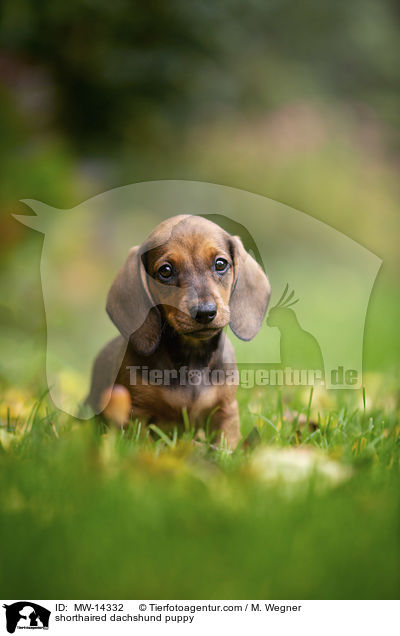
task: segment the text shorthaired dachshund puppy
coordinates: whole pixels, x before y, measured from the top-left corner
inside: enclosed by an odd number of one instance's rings
[[[191,424],[201,426],[212,413],[211,426],[219,435],[223,433],[230,447],[234,449],[240,438],[239,419],[235,383],[215,384],[200,375],[195,383],[181,380],[203,369],[225,372],[236,368],[234,350],[222,329],[229,324],[234,334],[243,340],[250,340],[257,334],[265,314],[270,294],[270,285],[261,267],[245,250],[240,239],[229,234],[209,220],[198,216],[180,215],[162,222],[141,246],[133,247],[112,285],[107,300],[107,312],[121,333],[101,351],[94,364],[91,389],[88,401],[97,412],[106,406],[104,395],[112,396],[111,387],[128,395],[119,385],[129,390],[132,415],[157,424],[182,422],[182,409],[186,408]],[[148,383],[149,371],[160,383]]]

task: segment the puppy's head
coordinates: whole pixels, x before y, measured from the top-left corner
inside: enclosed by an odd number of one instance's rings
[[[207,340],[215,335],[228,324],[240,339],[249,340],[255,336],[261,325],[268,304],[270,289],[268,279],[259,265],[245,250],[239,238],[230,235],[218,226],[205,218],[187,215],[181,215],[164,221],[151,234],[142,246],[132,248],[125,263],[112,285],[107,299],[107,310],[111,318],[125,338],[130,339],[133,345],[140,353],[149,354],[157,348],[160,339],[162,320],[166,320],[173,329],[187,341],[193,343]]]

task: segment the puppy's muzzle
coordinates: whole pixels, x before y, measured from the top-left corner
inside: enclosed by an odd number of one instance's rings
[[[213,302],[207,302],[205,303],[200,303],[191,307],[189,311],[192,318],[201,324],[208,324],[213,321],[217,314],[217,305]]]

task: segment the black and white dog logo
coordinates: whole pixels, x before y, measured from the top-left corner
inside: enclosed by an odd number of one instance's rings
[[[45,608],[37,604],[30,601],[21,601],[8,605],[4,604],[3,606],[6,611],[6,625],[8,633],[14,633],[16,629],[48,629],[49,621],[51,612]]]

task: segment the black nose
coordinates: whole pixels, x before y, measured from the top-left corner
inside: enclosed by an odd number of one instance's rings
[[[212,321],[215,317],[217,313],[217,309],[216,304],[211,302],[201,303],[196,306],[191,308],[190,313],[192,317],[197,321],[202,324],[206,324]]]

